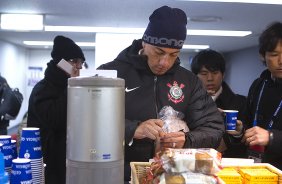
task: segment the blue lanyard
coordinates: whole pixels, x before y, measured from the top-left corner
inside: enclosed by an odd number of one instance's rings
[[[257,126],[257,118],[259,106],[262,95],[265,85],[265,83],[268,81],[266,80],[265,80],[259,94],[258,101],[256,108],[254,119],[253,124],[253,126]],[[273,121],[273,120],[277,115],[282,106],[282,98],[276,110],[272,116],[272,117],[268,125],[268,130],[271,130],[274,122]]]

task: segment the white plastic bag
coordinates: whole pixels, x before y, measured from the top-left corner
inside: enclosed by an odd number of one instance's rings
[[[189,129],[186,122],[182,120],[184,116],[182,113],[175,110],[170,106],[164,106],[159,113],[159,116],[162,121],[163,119],[164,124],[162,128],[164,132],[168,133],[182,131],[186,133],[187,132],[189,132]]]

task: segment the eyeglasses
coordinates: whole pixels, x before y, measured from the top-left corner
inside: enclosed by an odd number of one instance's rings
[[[79,58],[74,58],[76,59],[70,59],[69,62],[72,63],[72,64],[77,66],[78,65],[82,67],[82,66],[86,68],[87,69],[88,68],[88,64],[86,62]]]

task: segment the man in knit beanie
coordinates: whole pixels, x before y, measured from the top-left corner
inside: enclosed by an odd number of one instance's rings
[[[147,162],[155,156],[156,147],[161,148],[198,148],[202,147],[211,148],[217,148],[224,132],[223,118],[217,109],[216,105],[203,87],[201,81],[191,72],[180,66],[180,62],[179,55],[186,38],[186,33],[187,17],[184,11],[178,8],[173,8],[165,6],[156,9],[149,18],[149,22],[142,39],[134,40],[132,44],[121,52],[114,61],[102,65],[97,69],[102,69],[117,70],[118,77],[125,79],[125,153],[124,176],[125,182],[130,181],[130,162]],[[172,126],[172,130],[180,130],[175,132],[166,131],[165,127],[169,126],[159,112],[163,109],[171,109],[175,112],[167,112],[173,114],[181,114],[182,119],[191,130],[187,132]],[[172,121],[171,126],[177,125],[177,122]]]
[[[56,36],[54,39],[53,49],[51,53],[52,60],[46,64],[47,66],[44,78],[35,85],[31,93],[29,100],[27,126],[30,127],[40,127],[40,136],[44,163],[46,164],[45,171],[45,184],[61,184],[65,183],[66,171],[66,137],[67,115],[67,92],[68,78],[78,76],[85,59],[84,55],[80,47],[71,39],[63,36]],[[69,73],[62,68],[58,67],[58,63],[63,59],[72,66],[72,71]]]
[[[146,43],[156,46],[170,48],[181,49],[183,45],[186,38],[187,29],[186,28],[187,21],[187,17],[185,13],[181,10],[176,8],[171,8],[167,6],[163,6],[153,12],[149,19],[150,21],[144,34],[142,40]]]
[[[85,58],[83,53],[80,47],[72,40],[66,37],[62,36],[58,35],[60,36],[56,36],[54,40],[53,49],[51,53],[51,57],[57,62],[58,62],[62,59],[68,60],[73,59],[77,59],[79,58],[85,61]]]
[[[80,47],[72,40],[66,37],[59,35],[60,36],[56,36],[54,40],[53,49],[51,53],[51,57],[53,58],[54,63],[58,64],[62,59],[66,60],[68,63],[72,65],[72,71],[70,72],[59,65],[57,65],[69,75],[73,77],[79,76],[80,72],[79,74],[80,69],[82,69],[82,65],[85,64],[85,58],[83,53]]]

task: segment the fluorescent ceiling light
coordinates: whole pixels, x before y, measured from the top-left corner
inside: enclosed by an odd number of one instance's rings
[[[144,33],[145,29],[143,28],[126,28],[108,27],[90,27],[72,26],[45,26],[45,31],[66,32],[94,32],[111,33],[122,33],[133,34]]]
[[[145,30],[145,28],[125,28],[105,27],[90,27],[70,26],[45,26],[45,31],[65,32],[94,32],[113,33],[117,33],[136,34],[143,34]],[[252,33],[251,31],[240,31],[220,30],[194,30],[188,29],[187,32],[188,35],[197,35],[204,36],[202,35],[209,36],[229,36],[242,37],[248,35]]]
[[[252,32],[250,31],[238,31],[222,30],[194,30],[188,29],[187,31],[187,35],[193,35],[210,36],[229,36],[238,37],[242,37],[252,34]]]
[[[53,42],[51,41],[24,41],[22,42],[26,45],[33,46],[53,46]],[[183,49],[197,49],[202,50],[200,49],[205,49],[209,48],[209,45],[183,45]],[[94,47],[96,46],[94,42],[76,42],[76,44],[82,47]]]
[[[180,1],[198,1],[213,2],[224,2],[239,3],[246,3],[261,4],[269,4],[282,5],[282,0],[177,0]]]
[[[33,46],[53,46],[53,42],[51,41],[24,41],[22,42],[26,45]],[[85,47],[95,47],[95,43],[93,42],[75,42],[78,46]]]
[[[196,49],[200,50],[204,49],[208,49],[209,47],[209,45],[183,45],[183,49],[192,49],[190,50]]]
[[[13,30],[22,31],[28,31],[39,30],[43,30],[43,15],[31,14],[1,14],[1,29]]]

